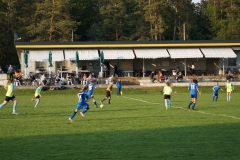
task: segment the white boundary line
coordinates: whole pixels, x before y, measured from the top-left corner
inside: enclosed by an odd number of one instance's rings
[[[203,114],[209,115],[220,116],[230,118],[236,119],[240,120],[240,118],[232,116],[224,115],[226,114],[221,114],[209,113],[202,111],[193,111],[196,112]],[[132,98],[130,97],[122,96],[122,97],[133,100],[142,102],[150,104],[155,104],[162,105],[160,103],[156,103],[150,102],[144,100]],[[189,109],[181,107],[176,107],[170,106],[173,108],[175,108],[185,110],[187,111]]]

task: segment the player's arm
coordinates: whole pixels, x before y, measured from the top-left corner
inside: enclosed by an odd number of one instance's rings
[[[197,93],[198,91],[199,95],[201,95],[201,91],[197,88]]]

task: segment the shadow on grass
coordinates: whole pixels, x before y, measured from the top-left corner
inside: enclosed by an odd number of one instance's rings
[[[64,134],[60,133],[56,135],[50,135],[32,136],[16,138],[4,138],[0,139],[0,151],[1,159],[6,160],[21,159],[25,160],[46,159],[115,159],[183,159],[183,160],[190,159],[239,159],[240,157],[239,149],[240,139],[240,124],[232,124],[216,125],[200,126],[184,127],[160,129],[138,130],[133,130],[102,132],[83,133],[82,131],[81,126],[89,124],[85,123],[75,123],[73,122],[66,126],[65,130],[70,132],[77,127],[82,133],[76,134]]]

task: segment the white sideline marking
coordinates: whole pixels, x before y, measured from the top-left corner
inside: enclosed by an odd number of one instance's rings
[[[209,113],[202,111],[195,111],[193,112],[198,112],[199,113],[208,115],[221,116],[229,118],[238,119],[240,120],[240,118],[232,116],[224,115],[226,114],[221,114]],[[142,100],[128,97],[124,96],[121,96],[128,99],[129,99],[138,101],[150,104],[155,104],[162,105],[159,103],[155,103]],[[176,107],[172,106],[170,107],[184,110],[188,111],[187,110],[189,109],[181,107]]]

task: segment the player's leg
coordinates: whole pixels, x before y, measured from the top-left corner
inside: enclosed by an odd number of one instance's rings
[[[168,100],[168,107],[171,108],[172,103],[171,99],[171,95]]]
[[[40,97],[38,95],[35,99],[36,103],[34,107],[37,107],[40,102]]]
[[[227,92],[227,101],[231,101],[229,99],[229,92]]]
[[[191,95],[190,94],[191,100],[188,105],[188,109],[190,109],[190,107],[193,103],[193,96]]]
[[[87,104],[83,107],[83,111],[81,112],[80,113],[81,116],[84,117],[86,117],[84,115],[90,108],[91,107]]]
[[[0,109],[5,105],[7,104],[9,100],[7,100],[5,99],[3,103],[0,105]],[[7,97],[6,96],[6,98],[7,98]]]
[[[105,95],[104,99],[101,100],[100,103],[103,104],[103,100],[104,101],[108,99],[108,94],[109,96],[110,91],[106,91],[106,97]]]
[[[229,92],[229,97],[228,95],[229,98],[229,102],[231,99],[231,92]]]
[[[192,110],[194,110],[196,105],[197,96],[195,94],[195,96],[192,101],[193,101],[192,108]]]
[[[78,110],[78,105],[77,107],[74,111],[69,118],[69,119],[72,123],[74,116],[75,118],[75,116],[79,109]]]
[[[13,110],[12,114],[13,114],[17,115],[16,108],[17,108],[17,104],[18,102],[16,98],[14,97],[12,100],[14,104],[13,105]]]
[[[111,104],[111,95],[109,95],[108,100],[109,101],[108,104]]]
[[[98,107],[96,100],[94,96],[95,95],[91,95],[91,97],[96,108]]]

